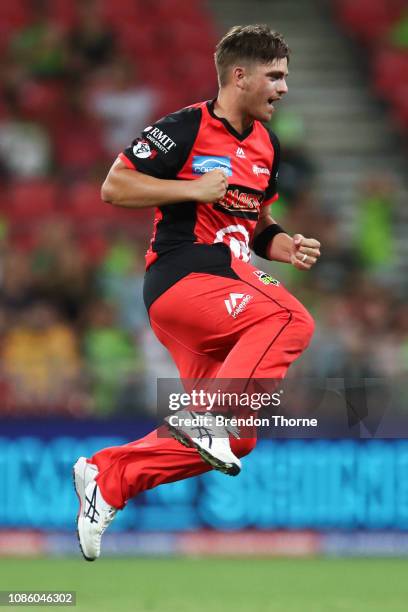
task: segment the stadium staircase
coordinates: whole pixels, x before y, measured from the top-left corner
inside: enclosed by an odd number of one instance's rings
[[[397,251],[392,276],[399,279],[403,273],[407,279],[408,265],[408,242],[405,238],[408,227],[408,190],[406,164],[402,151],[402,143],[397,129],[388,118],[383,108],[370,93],[367,75],[355,44],[347,39],[336,25],[331,10],[331,0],[273,0],[273,2],[254,0],[249,3],[244,0],[213,0],[211,5],[220,25],[224,30],[234,24],[266,23],[283,33],[292,51],[289,82],[289,93],[282,107],[302,117],[305,126],[307,149],[318,170],[316,193],[323,206],[329,208],[336,207],[345,238],[351,235],[356,208],[355,203],[359,185],[366,177],[385,172],[397,176],[398,189],[395,228]]]

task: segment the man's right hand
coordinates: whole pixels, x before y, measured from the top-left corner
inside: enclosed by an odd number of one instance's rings
[[[201,177],[192,181],[191,182],[192,198],[200,202],[215,202],[221,199],[226,193],[228,186],[228,181],[225,174],[222,170],[216,169],[205,174]]]

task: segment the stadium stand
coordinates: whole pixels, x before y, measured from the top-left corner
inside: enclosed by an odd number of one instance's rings
[[[379,97],[391,104],[392,114],[399,126],[408,131],[408,99],[406,94],[408,85],[408,48],[404,44],[403,25],[407,18],[407,5],[405,0],[360,0],[356,2],[348,0],[337,0],[337,16],[340,22],[348,33],[366,46],[372,68],[373,82],[374,88]]]
[[[142,257],[151,229],[152,210],[118,210],[100,201],[100,185],[114,156],[109,140],[114,115],[106,111],[106,100],[117,110],[124,100],[119,91],[133,95],[141,126],[188,103],[215,96],[216,82],[212,53],[219,31],[213,12],[219,10],[236,22],[245,3],[217,2],[213,9],[199,0],[119,1],[18,0],[0,5],[0,48],[7,60],[0,82],[0,270],[0,344],[4,378],[0,386],[4,411],[24,414],[42,410],[108,416],[114,411],[151,410],[148,399],[137,404],[130,397],[152,398],[153,377],[175,371],[149,334],[141,300]],[[316,61],[314,78],[333,83],[333,67],[349,70],[348,62],[333,47],[326,56],[318,51],[319,37],[309,36],[306,48],[302,10],[293,11],[293,2],[277,3],[276,19],[292,46],[301,48],[294,56],[293,104],[275,127],[282,139],[282,205],[277,210],[290,230],[316,234],[327,247],[327,256],[310,276],[288,275],[286,281],[305,294],[321,326],[313,356],[299,365],[300,371],[337,375],[352,356],[354,364],[368,347],[382,347],[371,354],[370,372],[407,372],[407,327],[402,304],[408,288],[389,260],[367,258],[368,248],[358,244],[359,218],[370,219],[373,237],[379,233],[378,201],[386,202],[387,236],[392,243],[394,216],[399,214],[398,189],[392,181],[369,182],[362,159],[371,160],[377,139],[389,143],[384,130],[373,136],[371,126],[360,118],[370,116],[368,105],[351,89],[329,89],[319,96],[302,84],[310,81],[309,61]],[[372,59],[373,89],[390,103],[398,123],[408,131],[407,50],[393,39],[399,19],[404,20],[404,3],[397,0],[337,1],[332,8],[346,32],[362,42]],[[33,387],[32,360],[34,306],[46,303],[50,338],[64,338],[55,368],[66,359],[72,365],[61,367],[58,390],[49,389],[50,380],[42,373],[53,352],[46,353],[48,332],[42,331],[42,369],[40,393]],[[344,232],[344,217],[351,204],[367,215],[357,215],[355,238]],[[17,392],[10,363],[18,352],[18,374],[28,383],[26,400]],[[268,3],[255,2],[253,8],[254,20],[273,20]],[[385,325],[379,325],[378,316],[387,306],[399,315],[385,317]],[[347,163],[359,171],[351,192]],[[119,357],[115,369],[109,370],[108,357],[110,349]],[[126,132],[117,152],[138,134]],[[319,33],[315,2],[311,3],[311,16]],[[385,302],[377,298],[385,285],[390,290]],[[133,245],[138,261],[128,260],[129,244]],[[349,334],[344,320],[352,321],[353,337]],[[142,110],[143,93],[152,97]],[[300,106],[311,113],[300,118]],[[336,131],[334,124],[344,122],[344,129]],[[24,358],[24,338],[29,339]],[[117,77],[123,67],[124,81]],[[21,133],[27,141],[21,148]],[[331,175],[323,169],[330,163]]]

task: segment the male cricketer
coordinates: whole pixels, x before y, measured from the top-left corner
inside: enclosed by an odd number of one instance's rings
[[[301,270],[310,270],[320,255],[320,245],[317,240],[297,234],[291,237],[270,217],[270,206],[277,198],[277,178],[280,152],[278,139],[266,126],[274,111],[274,103],[287,93],[289,49],[282,36],[265,25],[234,26],[218,43],[214,57],[220,88],[216,99],[195,104],[164,117],[144,131],[114,162],[102,187],[102,199],[110,204],[132,208],[155,207],[154,230],[146,258],[144,298],[153,331],[172,356],[183,379],[283,379],[290,364],[308,347],[314,327],[312,318],[302,305],[280,284],[265,284],[265,274],[250,263],[250,247],[259,257],[290,264]],[[74,467],[74,483],[80,505],[77,523],[79,542],[84,558],[91,561],[99,557],[103,532],[127,501],[141,492],[159,485],[195,476],[214,468],[228,475],[237,475],[241,468],[240,458],[252,450],[257,442],[254,437],[239,437],[235,431],[207,426],[203,437],[180,418],[175,426],[166,423],[140,440],[122,446],[103,449],[90,458],[80,457]]]

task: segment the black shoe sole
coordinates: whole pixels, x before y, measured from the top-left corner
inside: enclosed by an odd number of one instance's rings
[[[214,469],[224,474],[231,476],[237,476],[241,470],[236,464],[223,462],[204,450],[186,435],[185,434],[169,424],[166,424],[169,431],[176,440],[188,448],[195,448],[198,452],[204,461]]]
[[[85,555],[80,541],[78,523],[79,519],[80,509],[79,511],[76,520],[76,533],[79,546],[81,553],[83,557],[87,562],[92,562],[96,560],[93,558],[89,558]],[[76,488],[75,475],[75,471],[73,467],[72,472],[74,489],[77,496],[79,502],[80,508],[81,510],[81,500]]]

